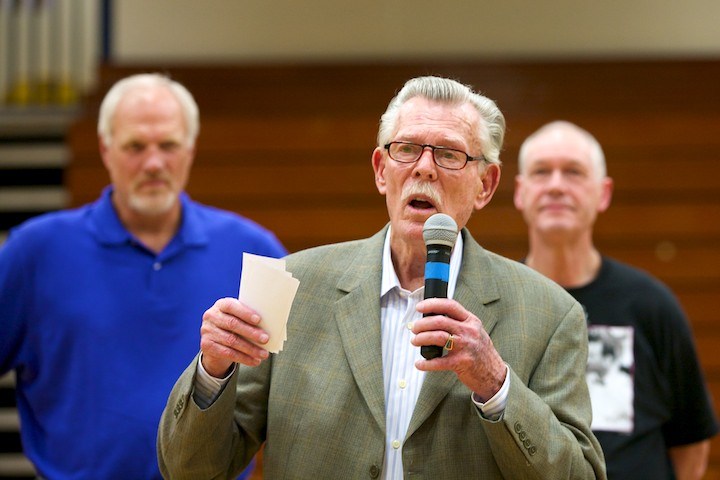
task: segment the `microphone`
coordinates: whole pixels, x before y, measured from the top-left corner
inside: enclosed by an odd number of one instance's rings
[[[447,298],[447,292],[449,277],[449,267],[452,249],[457,239],[458,228],[456,223],[449,215],[438,213],[428,217],[423,227],[423,236],[427,250],[427,258],[425,270],[425,276],[424,299],[433,298]],[[442,356],[443,347],[432,345],[427,346],[421,346],[421,355],[428,360]],[[427,313],[423,316],[434,315],[431,313]]]

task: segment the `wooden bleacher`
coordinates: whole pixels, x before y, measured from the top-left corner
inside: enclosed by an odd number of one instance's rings
[[[717,407],[720,396],[720,73],[720,61],[654,61],[528,62],[466,62],[419,64],[240,66],[169,65],[161,69],[189,87],[200,105],[202,122],[197,157],[188,191],[195,199],[241,213],[272,229],[291,251],[326,243],[369,236],[387,222],[384,199],[376,192],[370,163],[379,117],[398,88],[410,77],[427,74],[450,76],[471,85],[497,101],[508,121],[501,186],[489,207],[475,214],[469,225],[475,237],[488,248],[517,260],[526,252],[526,228],[511,200],[519,143],[544,122],[556,119],[570,120],[594,133],[605,149],[609,172],[616,184],[613,206],[598,220],[596,241],[603,252],[650,271],[668,284],[677,294],[691,318],[699,353]],[[95,129],[98,101],[111,83],[129,73],[158,70],[148,65],[103,68],[97,95],[86,100],[87,112],[70,133],[72,157],[66,180],[75,205],[95,199],[108,180],[98,155]],[[720,439],[714,439],[708,479],[720,478]]]

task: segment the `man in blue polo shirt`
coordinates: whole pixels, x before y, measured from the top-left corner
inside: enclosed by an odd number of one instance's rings
[[[199,127],[198,108],[191,94],[180,84],[158,74],[139,74],[121,80],[110,89],[100,108],[98,131],[101,156],[112,181],[97,201],[79,208],[37,217],[12,230],[0,253],[0,375],[14,369],[23,448],[40,476],[49,479],[160,479],[155,449],[158,422],[174,382],[199,350],[201,317],[205,308],[219,296],[237,297],[243,251],[277,258],[287,252],[271,232],[243,217],[194,202],[184,192],[193,160]]]

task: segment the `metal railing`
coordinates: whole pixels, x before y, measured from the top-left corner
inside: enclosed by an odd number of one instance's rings
[[[100,3],[96,0],[0,0],[0,106],[74,105],[84,93],[92,89],[96,81],[97,69],[101,48],[100,33],[101,20]]]

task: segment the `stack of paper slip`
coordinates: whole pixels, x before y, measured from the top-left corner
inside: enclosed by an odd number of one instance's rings
[[[291,273],[286,271],[285,260],[256,255],[243,252],[243,264],[238,299],[256,311],[261,317],[259,327],[266,331],[271,339],[265,344],[260,346],[272,353],[277,353],[281,351],[287,338],[287,321],[291,306],[299,285],[299,280],[293,278]]]

